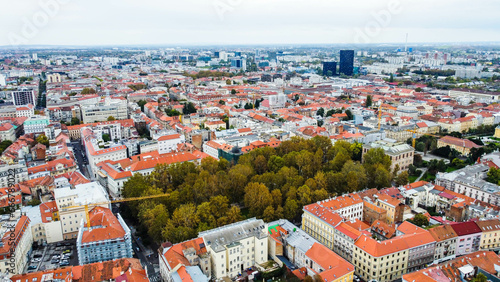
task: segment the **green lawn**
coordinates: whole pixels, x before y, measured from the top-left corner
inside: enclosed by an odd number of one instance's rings
[[[454,167],[447,167],[446,171],[447,173],[452,172],[458,169]]]
[[[409,183],[414,183],[418,177],[419,176],[409,176]]]

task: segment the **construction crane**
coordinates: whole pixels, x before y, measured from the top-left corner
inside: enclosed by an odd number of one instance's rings
[[[150,196],[134,197],[117,200],[113,200],[104,202],[94,203],[82,205],[77,205],[65,207],[61,208],[64,210],[74,208],[80,208],[84,207],[85,211],[85,214],[87,222],[87,228],[90,229],[90,223],[89,206],[93,207],[107,204],[127,202],[139,200],[150,199],[164,197],[171,195],[169,193],[165,193],[165,194],[154,195]]]
[[[378,108],[378,128],[379,132],[381,128],[382,110],[383,109],[390,109],[386,107],[383,107],[381,104]]]

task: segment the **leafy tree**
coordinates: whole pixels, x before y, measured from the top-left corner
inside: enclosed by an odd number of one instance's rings
[[[346,110],[345,113],[347,116],[347,120],[352,120],[353,118],[353,116],[350,110]]]
[[[188,114],[196,113],[197,111],[197,110],[193,103],[191,102],[187,102],[189,103],[184,104],[183,110],[183,114],[187,115]]]
[[[109,116],[107,119],[107,121],[115,121],[116,120],[113,116]]]
[[[35,198],[33,198],[33,199],[27,202],[26,205],[29,206],[37,206],[41,204],[41,201],[39,199]]]
[[[230,79],[227,79],[226,81],[226,85],[231,85],[232,84]]]
[[[74,117],[71,119],[71,125],[78,125],[80,124],[80,120],[78,118]]]
[[[233,90],[232,88],[231,93],[233,95],[237,94],[237,92],[234,88]]]
[[[260,183],[249,183],[245,188],[245,195],[244,200],[245,206],[249,208],[251,215],[258,217],[262,217],[266,208],[271,205],[273,201],[269,190],[264,184]]]
[[[422,142],[417,142],[415,145],[415,150],[422,152],[424,152],[425,148],[425,144]]]
[[[464,161],[458,158],[454,158],[451,163],[452,163],[453,167],[454,167],[458,169],[465,167],[466,165]]]
[[[370,107],[372,106],[372,96],[370,95],[368,95],[366,100],[365,107],[369,108]]]
[[[222,105],[225,105],[225,101],[224,100],[220,100],[218,103]]]
[[[408,221],[416,225],[421,227],[428,226],[429,222],[428,218],[422,214],[417,214],[413,219],[409,220]]]
[[[318,110],[316,114],[317,115],[323,117],[325,113],[325,112],[323,108],[322,108],[318,109]]]
[[[482,273],[479,272],[471,281],[472,282],[486,282],[488,281],[488,277]]]
[[[244,107],[244,109],[253,109],[254,105],[253,107],[253,104],[249,103],[246,103]]]
[[[167,115],[171,117],[174,116],[178,116],[182,115],[182,113],[175,109],[166,109],[165,111]]]
[[[487,181],[495,184],[500,185],[500,169],[494,168],[496,167],[491,167],[488,172],[487,175]]]
[[[145,100],[140,100],[136,103],[140,106],[142,112],[144,112],[144,107],[147,103],[147,101]]]
[[[409,183],[409,175],[407,171],[403,171],[397,175],[395,179],[395,182],[397,186],[405,185]]]
[[[94,94],[96,93],[95,89],[91,88],[84,88],[81,93],[82,94]]]
[[[48,137],[43,134],[42,134],[40,135],[36,138],[36,140],[37,142],[42,144],[46,146],[47,148],[49,145],[49,141]]]
[[[6,151],[4,150],[7,149],[12,143],[13,142],[9,140],[5,140],[1,142],[0,143],[0,154],[4,152],[2,151]]]
[[[112,141],[111,140],[111,138],[109,134],[102,134],[102,138],[104,142]]]

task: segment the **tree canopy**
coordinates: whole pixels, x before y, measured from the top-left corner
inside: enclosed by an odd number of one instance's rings
[[[389,170],[391,163],[388,157],[376,149],[369,150],[365,155],[365,162],[361,163],[361,144],[338,141],[333,145],[328,137],[317,136],[307,140],[295,137],[283,142],[276,148],[268,147],[256,149],[241,156],[237,164],[233,164],[224,159],[204,158],[198,166],[189,162],[166,165],[158,165],[150,175],[145,176],[137,174],[133,176],[124,184],[123,193],[124,198],[170,193],[168,197],[157,198],[144,201],[129,202],[125,207],[124,216],[139,215],[139,222],[146,234],[153,240],[159,242],[167,240],[175,243],[196,237],[197,232],[235,222],[248,217],[257,217],[268,221],[285,218],[295,222],[300,221],[303,206],[318,201],[346,193],[374,187],[388,187],[393,178]]]

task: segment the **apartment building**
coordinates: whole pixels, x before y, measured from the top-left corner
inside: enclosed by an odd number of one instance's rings
[[[307,274],[312,277],[317,274],[320,276],[322,281],[329,282],[352,282],[354,274],[354,266],[350,263],[323,245],[315,242],[310,249],[306,253],[306,264]]]
[[[351,193],[346,195],[340,196],[319,202],[322,206],[333,211],[337,213],[344,218],[348,220],[354,219],[363,220],[363,201],[359,195],[355,193]]]
[[[489,251],[479,251],[474,253],[467,255],[426,268],[419,271],[406,274],[403,276],[402,281],[405,282],[424,281],[429,282],[456,281],[472,281],[476,275],[480,273],[486,275],[488,281],[499,281],[498,270],[498,265],[500,265],[500,257],[495,252]]]
[[[490,219],[492,220],[477,221],[475,222],[482,232],[479,250],[498,250],[500,247],[500,219]]]
[[[397,199],[390,196],[386,194],[377,194],[374,196],[376,200],[375,202],[377,206],[387,211],[386,217],[385,219],[386,223],[391,224],[398,223],[403,221],[404,205]]]
[[[475,199],[494,205],[498,205],[500,201],[499,195],[500,187],[497,185],[486,181],[487,173],[489,170],[489,166],[485,164],[476,164],[448,173],[437,173],[435,183],[438,185],[455,192],[466,196]]]
[[[44,129],[50,124],[49,118],[45,116],[35,115],[33,116],[32,116],[28,119],[24,121],[23,125],[25,134],[35,133],[36,134],[44,133]]]
[[[442,225],[434,227],[429,229],[429,232],[433,237],[436,243],[434,254],[434,263],[439,263],[456,257],[456,243],[458,236],[455,232],[451,225],[445,224],[447,225]]]
[[[466,222],[462,222],[451,225],[451,226],[457,235],[457,241],[455,249],[456,251],[456,255],[458,256],[478,251],[480,247],[481,239],[482,235],[482,231],[475,222],[471,221]]]
[[[58,188],[54,190],[54,196],[59,212],[63,235],[64,240],[69,239],[77,238],[81,222],[86,218],[84,205],[89,204],[103,203],[109,201],[107,194],[102,186],[97,182],[90,182],[90,183],[74,185],[74,188],[66,186],[67,187]],[[100,204],[101,207],[109,208],[109,204]]]
[[[334,241],[335,227],[345,220],[337,213],[328,208],[321,205],[321,202],[312,204],[303,207],[302,224],[302,229],[311,236],[319,242],[324,245],[333,250],[334,246]]]
[[[6,274],[8,278],[13,275],[23,273],[25,267],[28,261],[28,253],[31,249],[33,241],[32,230],[30,227],[30,220],[26,215],[15,216],[15,220],[9,220],[8,222],[4,222],[0,228],[0,273]]]
[[[385,154],[391,158],[391,171],[395,171],[394,170],[397,165],[401,171],[408,170],[409,165],[413,164],[414,148],[407,144],[402,142],[398,142],[392,139],[386,139],[382,140],[363,145],[363,157],[371,148],[382,148]]]
[[[204,243],[203,238],[197,238],[176,244],[172,246],[165,244],[160,247],[159,265],[160,269],[160,274],[163,280],[167,282],[182,281],[191,281],[208,282],[210,277],[212,277],[211,270],[211,262],[210,257]]]
[[[217,279],[225,277],[234,278],[244,270],[255,265],[266,262],[268,258],[268,244],[264,221],[253,218],[247,220],[199,233],[199,237],[203,238],[204,243],[210,255],[212,264],[212,278]]]
[[[96,262],[100,262],[125,258],[129,258],[133,256],[131,232],[119,213],[116,217],[109,208],[95,207],[89,213],[90,224],[85,220],[81,220],[76,243],[79,264],[82,265]]]
[[[405,239],[397,238],[380,242],[366,235],[361,235],[354,245],[353,256],[353,263],[356,269],[355,272],[361,279],[368,281],[372,279],[379,281],[392,281],[398,279],[406,272],[408,261],[408,246]]]
[[[183,143],[186,141],[184,136],[180,134],[173,134],[169,135],[165,135],[158,138],[158,152],[161,154],[169,153],[177,149],[177,145]]]
[[[283,263],[277,256],[284,256],[298,269],[293,272],[300,271],[299,277],[305,275],[313,276],[319,275],[323,281],[333,281],[338,282],[353,281],[354,266],[334,252],[316,241],[315,239],[286,220],[279,220],[268,224],[269,242],[269,255],[281,265]]]
[[[106,147],[104,145],[100,145],[96,136],[94,132],[89,128],[83,128],[82,131],[83,144],[86,150],[86,154],[88,158],[89,164],[95,177],[97,177],[97,173],[98,169],[97,164],[104,161],[108,160],[115,161],[127,158],[127,147],[124,145],[113,144],[113,145]]]
[[[3,140],[8,140],[14,142],[16,139],[16,132],[14,127],[13,124],[8,122],[9,123],[4,123],[0,125],[0,139]]]
[[[26,89],[22,89],[17,91],[12,91],[12,97],[14,105],[19,106],[31,104],[36,106],[37,99],[36,98],[35,92],[34,90]]]
[[[0,183],[1,187],[7,187],[12,184],[12,181],[13,179],[15,184],[25,181],[29,179],[28,174],[28,170],[25,164],[21,163],[16,163],[18,164],[13,164],[0,166]],[[14,177],[12,180],[12,173]]]
[[[117,120],[123,120],[128,118],[128,114],[127,101],[126,99],[106,97],[103,102],[102,100],[96,104],[81,104],[81,109],[82,123],[92,123],[96,122],[107,121],[110,116]]]
[[[407,272],[412,272],[423,268],[427,265],[433,262],[436,242],[432,235],[428,231],[417,226],[405,220],[396,230],[396,234],[402,234],[398,236],[405,240],[408,248],[408,255]]]
[[[343,222],[334,228],[334,249],[335,253],[339,255],[351,263],[353,254],[354,244],[361,235],[363,233],[359,230],[354,228],[348,224]]]

